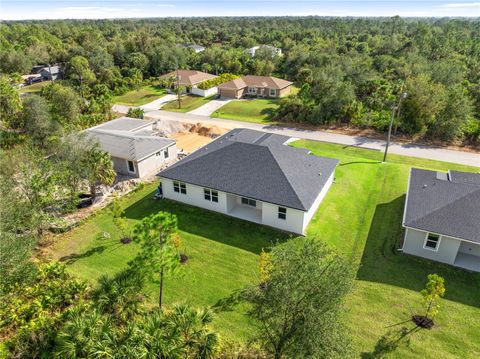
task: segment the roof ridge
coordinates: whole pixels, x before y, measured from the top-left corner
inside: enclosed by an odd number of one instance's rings
[[[473,191],[470,191],[462,196],[455,199],[428,213],[421,217],[415,219],[415,221],[409,223],[415,223],[429,216],[433,215],[439,211],[448,207],[459,201],[464,199],[466,197],[476,193],[476,192],[480,192],[480,188],[478,188]]]
[[[306,209],[297,192],[292,184],[288,178],[285,174],[282,168],[278,162],[277,159],[269,146],[261,146],[266,148],[273,159],[276,165],[280,171],[295,195],[296,199],[297,199],[299,204],[305,209]]]

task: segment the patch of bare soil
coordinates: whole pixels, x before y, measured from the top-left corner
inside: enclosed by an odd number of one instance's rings
[[[191,125],[188,131],[180,131],[176,133],[170,134],[169,137],[176,140],[177,142],[176,146],[185,152],[190,153],[210,143],[213,139],[222,135],[227,132],[227,130],[214,125],[211,126],[200,123],[196,123],[195,125]]]

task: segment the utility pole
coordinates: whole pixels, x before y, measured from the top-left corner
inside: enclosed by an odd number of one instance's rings
[[[179,77],[178,60],[177,58],[176,63],[176,87],[177,95],[178,107],[180,110],[181,106],[181,97],[180,90]]]
[[[400,93],[402,94],[399,100],[397,111],[397,121],[395,122],[394,135],[398,134],[397,133],[399,123],[400,107],[401,109],[402,96],[406,93],[404,92],[403,91],[405,83],[403,81],[400,89]]]
[[[405,92],[402,92],[399,99],[398,105],[393,105],[392,108],[391,120],[390,120],[388,132],[387,141],[385,149],[383,161],[381,162],[386,162],[387,158],[388,150],[390,144],[392,128],[394,121],[396,111],[397,113],[397,117],[399,116],[401,103],[403,99],[404,99],[409,95]]]

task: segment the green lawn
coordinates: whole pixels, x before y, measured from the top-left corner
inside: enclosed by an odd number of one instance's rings
[[[185,95],[181,97],[181,108],[178,108],[178,101],[175,100],[168,103],[162,107],[162,110],[176,112],[181,112],[183,113],[191,111],[207,103],[212,100],[216,96],[204,97],[192,95]]]
[[[42,88],[52,83],[51,81],[45,81],[41,82],[38,82],[31,85],[19,87],[19,93],[24,94],[29,93],[33,93],[40,92]],[[59,80],[58,80],[54,82],[58,82],[60,83],[63,81]]]
[[[167,93],[165,89],[157,85],[148,85],[150,86],[145,86],[138,90],[127,92],[126,94],[119,96],[115,96],[114,103],[123,105],[132,106],[139,106],[144,105],[157,99],[163,96]]]
[[[211,117],[221,118],[241,121],[259,123],[276,124],[271,119],[272,115],[279,105],[279,99],[249,99],[247,100],[234,100],[228,103],[213,113]]]
[[[382,165],[380,152],[309,141],[296,141],[294,146],[310,148],[315,154],[337,158],[341,161],[336,171],[336,179],[308,229],[309,235],[325,241],[359,265],[354,291],[348,298],[346,315],[357,358],[378,358],[373,353],[381,337],[389,331],[401,329],[399,322],[411,329],[408,321],[411,311],[420,311],[421,298],[419,291],[423,286],[428,273],[437,273],[445,277],[447,290],[437,320],[438,324],[433,330],[418,332],[410,336],[410,346],[402,346],[390,356],[397,358],[477,358],[480,354],[479,330],[480,324],[480,275],[468,273],[448,266],[400,254],[396,250],[402,235],[401,222],[409,169],[411,165],[435,169],[479,170],[470,167],[395,155],[389,155],[390,163]],[[196,305],[211,305],[235,289],[257,279],[258,254],[261,249],[278,240],[286,240],[286,235],[271,229],[218,214],[168,201],[155,201],[151,198],[155,183],[123,199],[127,217],[132,224],[148,214],[161,210],[170,211],[178,216],[180,233],[185,253],[189,256],[183,276],[169,279],[166,285],[166,303],[187,302]],[[135,244],[123,245],[118,243],[118,234],[108,213],[104,211],[93,217],[58,241],[54,249],[55,258],[76,254],[69,263],[69,269],[80,277],[93,281],[101,274],[115,272],[123,268],[136,251]],[[222,314],[214,320],[215,327],[223,336],[247,339],[252,328],[241,310]],[[111,233],[111,239],[99,239],[104,231]],[[155,300],[156,288],[151,284],[151,299]]]

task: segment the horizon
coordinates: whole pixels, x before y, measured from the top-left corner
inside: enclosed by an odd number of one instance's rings
[[[223,1],[174,0],[166,1],[144,0],[140,1],[110,0],[105,1],[89,0],[47,0],[41,3],[41,8],[31,12],[39,2],[31,0],[3,0],[0,5],[0,21],[59,20],[76,19],[80,20],[125,19],[182,18],[221,17],[318,17],[371,18],[400,16],[406,18],[480,18],[480,2],[476,0],[453,1],[443,0],[408,1],[392,0],[376,0],[360,1],[302,0],[298,1],[276,0],[246,0],[241,3],[229,0]]]

